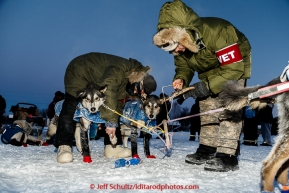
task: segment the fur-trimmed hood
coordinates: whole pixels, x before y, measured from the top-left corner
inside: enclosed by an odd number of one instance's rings
[[[196,42],[200,39],[201,41],[202,37],[203,25],[200,18],[191,8],[187,6],[180,0],[176,0],[174,1],[165,3],[162,7],[160,11],[158,24],[157,28],[158,30],[157,34],[153,37],[153,41],[156,46],[160,47],[164,47],[165,43],[171,45],[176,43],[180,43],[188,49],[193,52],[198,52],[199,48]],[[174,48],[174,46],[171,47]]]
[[[138,64],[139,67],[135,69],[133,69],[131,73],[130,73],[128,77],[129,81],[132,84],[133,83],[142,81],[146,75],[148,75],[151,70],[152,69],[148,66],[144,66],[146,67],[142,66],[142,64],[141,63],[134,59],[130,58],[129,61],[135,64]]]
[[[196,43],[187,32],[185,28],[182,28],[178,26],[175,27],[163,29],[154,36],[153,41],[155,45],[167,51],[172,51],[176,48],[178,43],[182,44],[184,46],[191,51],[195,53],[196,53],[199,51],[199,47]],[[169,48],[167,47],[171,47],[171,49]]]

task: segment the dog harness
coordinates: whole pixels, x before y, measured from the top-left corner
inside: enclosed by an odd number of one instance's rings
[[[150,119],[146,116],[144,111],[141,108],[142,103],[141,100],[128,100],[125,104],[123,111],[123,114],[124,116],[134,120],[140,120],[144,121],[146,126],[156,126],[156,119]],[[120,119],[120,124],[124,124],[129,125],[131,124],[131,121],[121,116]]]
[[[82,118],[82,117],[90,121],[90,122],[97,123],[105,123],[106,121],[100,118],[100,111],[99,111],[95,113],[91,113],[80,103],[78,103],[74,116],[74,121],[80,122],[80,118]],[[64,100],[60,100],[62,101],[57,102],[55,106],[55,113],[58,117],[59,116],[62,109],[62,107]]]

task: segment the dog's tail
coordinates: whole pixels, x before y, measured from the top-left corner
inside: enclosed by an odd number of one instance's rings
[[[233,111],[237,111],[243,108],[244,106],[249,105],[250,105],[250,107],[253,101],[252,108],[258,108],[259,105],[254,101],[253,100],[248,104],[248,94],[249,94],[256,91],[262,87],[260,86],[248,87],[244,87],[234,80],[230,80],[224,85],[222,90],[220,94],[219,93],[220,102],[223,107],[226,107]]]
[[[276,84],[281,83],[280,79],[281,78],[277,77],[276,78],[272,80],[264,86],[259,86],[259,85],[251,87],[244,87],[241,85],[235,80],[231,80],[226,83],[223,87],[222,91],[219,95],[221,105],[233,111],[237,111],[241,109],[245,106],[248,105],[252,107],[252,109],[261,109],[265,107],[268,103],[272,101],[272,99],[270,98],[259,99],[255,99],[248,101],[248,94],[255,92],[261,88],[269,86]]]

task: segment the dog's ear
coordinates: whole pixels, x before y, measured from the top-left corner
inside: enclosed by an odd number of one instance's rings
[[[147,99],[148,99],[150,95],[148,95],[144,93],[144,94],[141,95],[141,98],[142,106],[145,106],[146,102],[147,104]]]
[[[107,89],[107,84],[106,86],[100,89],[101,94],[102,93],[105,93]]]
[[[165,100],[163,99],[158,99],[157,103],[160,105],[163,105],[165,102]]]
[[[77,93],[77,97],[78,99],[82,99],[86,97],[87,92],[84,90],[79,91]]]
[[[141,99],[142,103],[141,101],[140,108],[142,110],[144,110],[146,105],[147,105],[147,100],[145,99]]]
[[[162,105],[163,104],[165,103],[165,98],[160,98],[159,100],[158,98],[158,103]]]

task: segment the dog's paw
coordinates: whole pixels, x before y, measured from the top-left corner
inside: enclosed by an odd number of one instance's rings
[[[110,140],[113,146],[114,145],[117,143],[117,137],[115,136],[112,138],[110,134]]]
[[[83,162],[90,163],[92,162],[91,156],[83,156]]]
[[[138,154],[134,154],[133,156],[132,154],[132,158],[135,158],[140,159],[139,155]]]
[[[145,157],[152,159],[156,159],[156,156],[152,155],[148,155]]]

